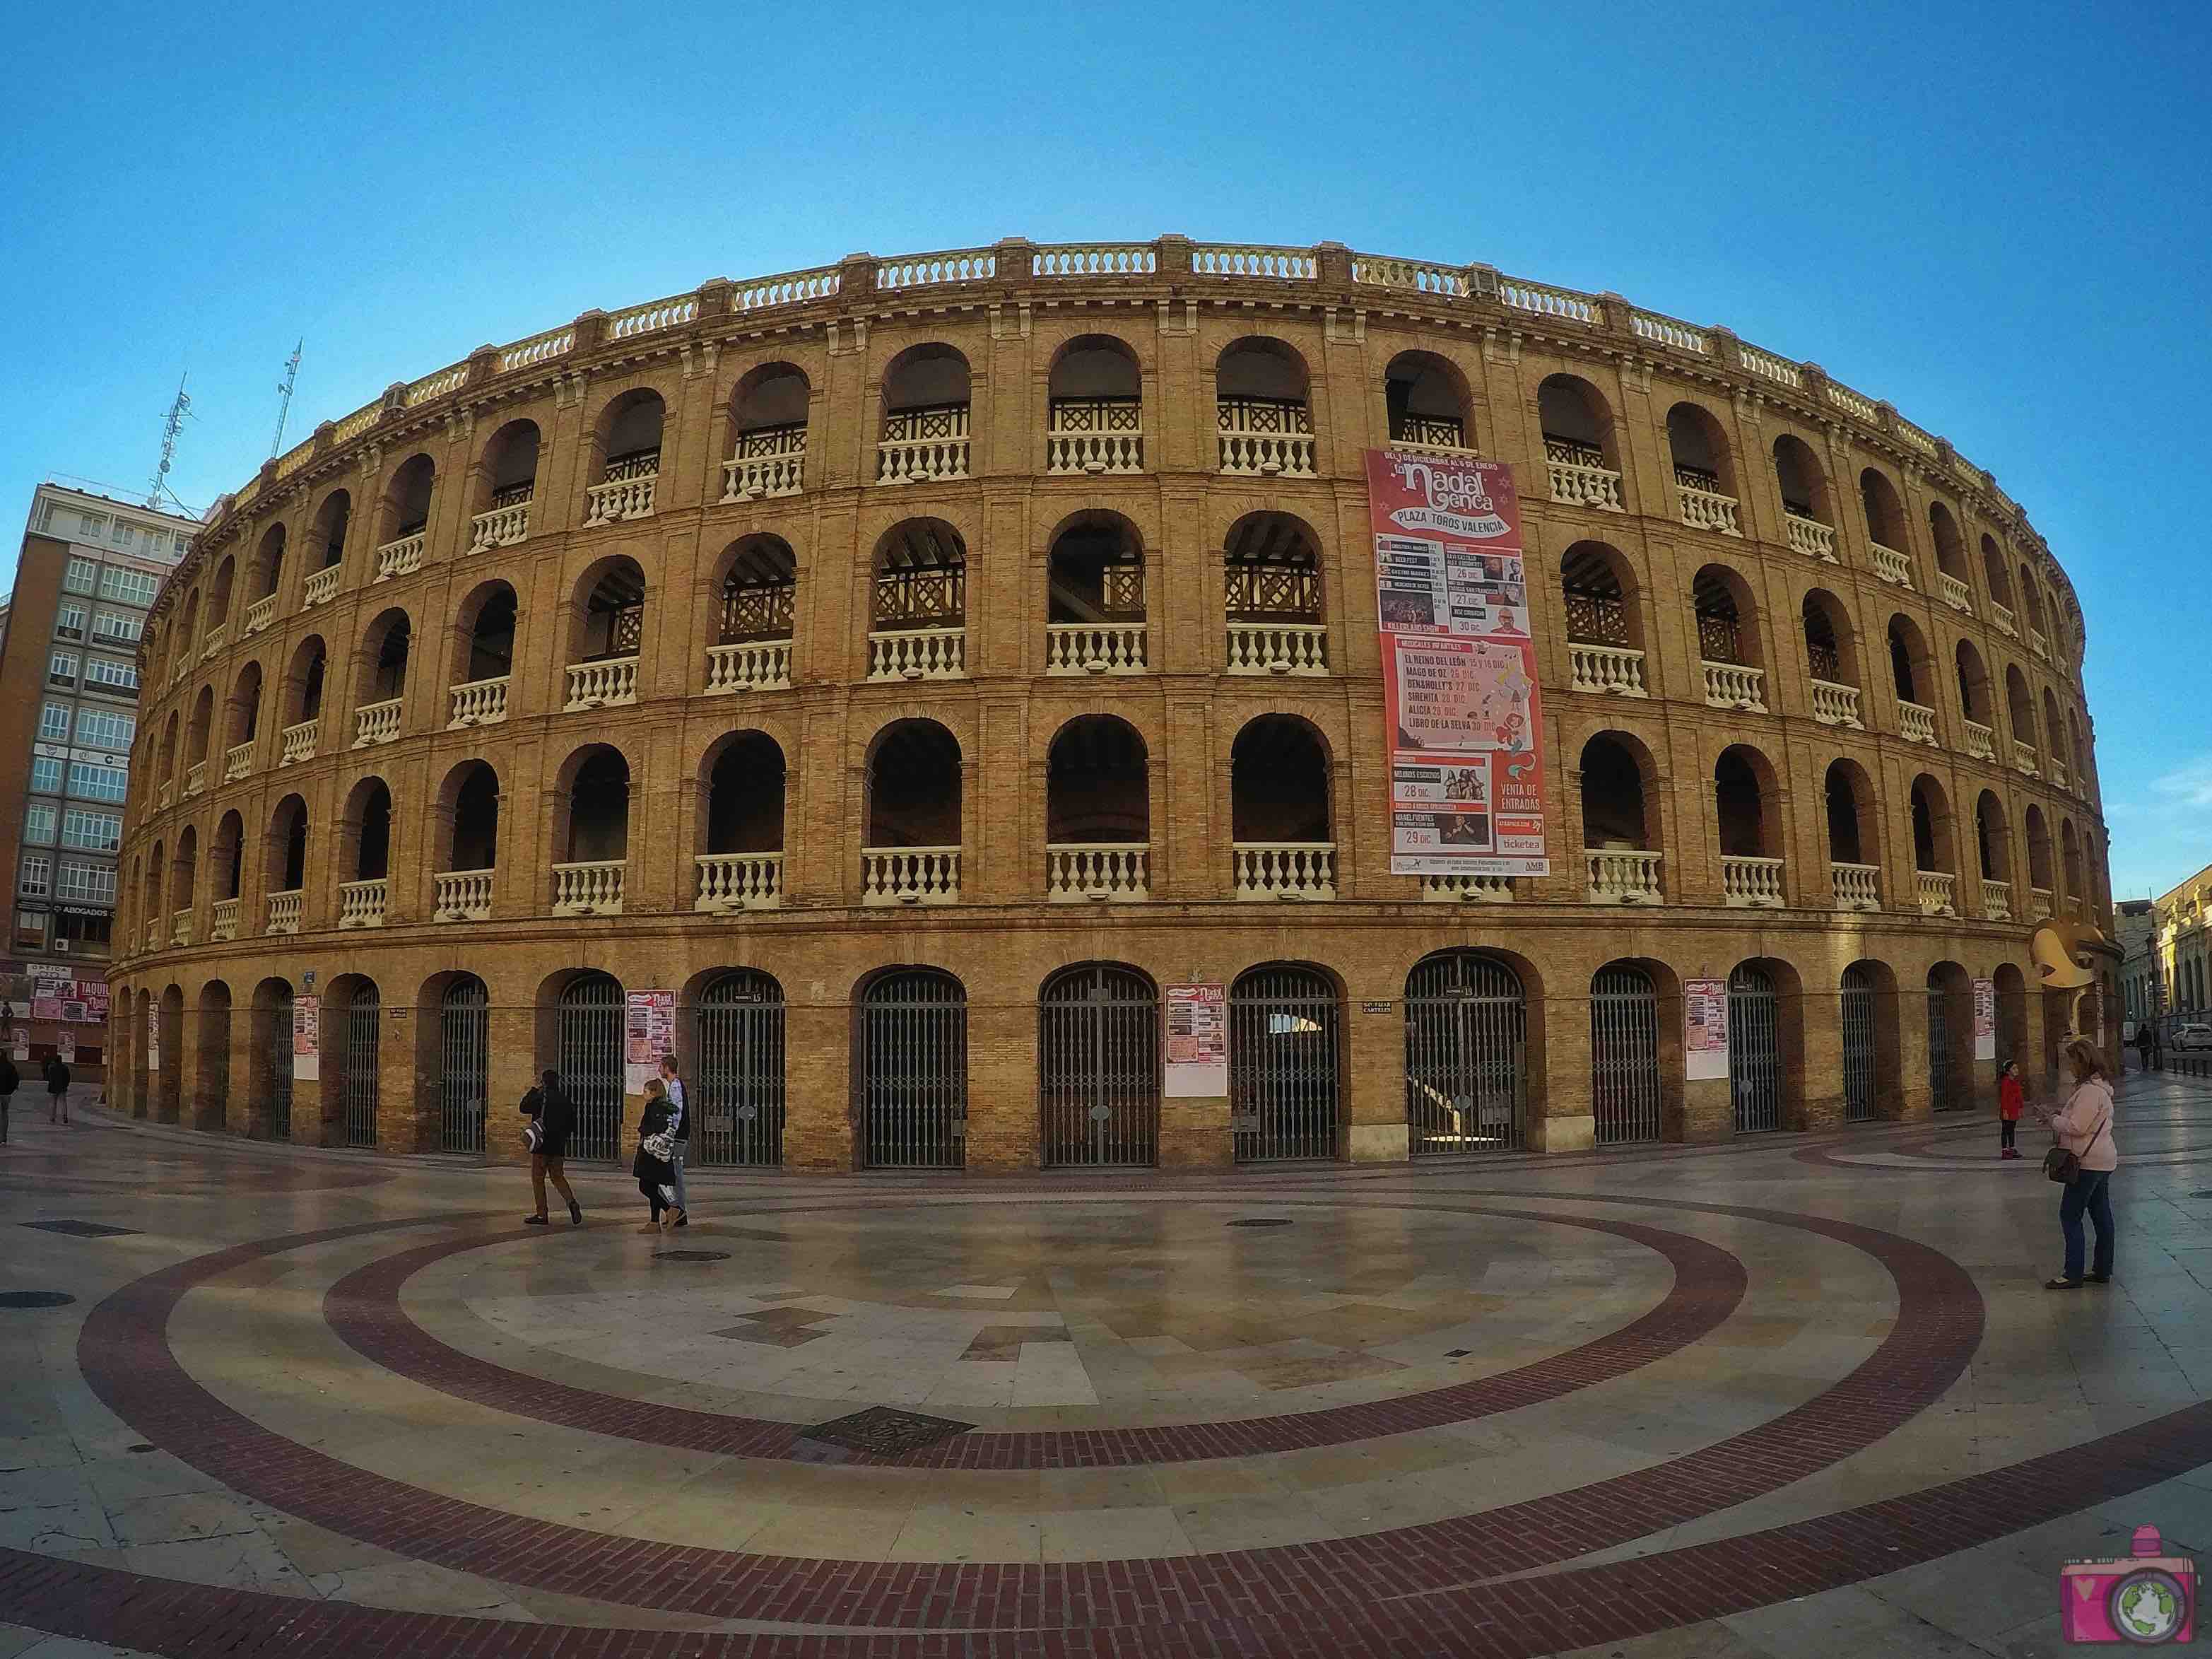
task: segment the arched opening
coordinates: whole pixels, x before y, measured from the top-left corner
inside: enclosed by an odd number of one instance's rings
[[[1930,501],[1928,511],[1938,572],[1958,586],[1946,588],[1946,599],[1955,594],[1964,600],[1967,574],[1963,539],[1956,520],[1948,507],[1941,501]]]
[[[1413,1157],[1521,1149],[1524,1142],[1528,1066],[1527,994],[1521,977],[1510,963],[1494,955],[1468,948],[1434,952],[1414,965],[1405,984],[1407,1097],[1410,1152]]]
[[[575,1110],[576,1122],[569,1143],[571,1158],[613,1159],[623,1152],[625,994],[620,981],[599,970],[583,970],[555,976],[550,1009],[551,1031],[540,1028],[538,1048],[558,1077]],[[548,1006],[541,992],[540,1008]]]
[[[1685,525],[1730,535],[1741,534],[1737,520],[1737,495],[1731,455],[1726,434],[1712,414],[1695,404],[1681,401],[1669,409],[1667,428],[1680,516]]]
[[[1159,1049],[1160,1018],[1157,990],[1149,976],[1123,963],[1085,963],[1059,970],[1045,980],[1039,994],[1039,1096],[1041,1159],[1045,1167],[1151,1166],[1158,1162],[1162,1076]]]
[[[479,586],[462,604],[454,633],[450,730],[496,723],[507,718],[517,633],[518,604],[514,589],[503,580]]]
[[[370,623],[356,656],[356,727],[352,747],[392,741],[399,735],[411,643],[411,622],[405,611],[395,609],[383,612]]]
[[[2008,711],[2014,745],[2013,763],[2023,772],[2033,776],[2037,772],[2036,738],[2037,731],[2033,703],[2025,676],[2017,665],[2008,665],[2005,672]]]
[[[167,859],[166,843],[157,841],[147,858],[143,884],[144,927],[148,949],[158,948],[167,940],[170,914],[162,900],[166,887]]]
[[[1802,623],[1811,678],[1811,708],[1815,720],[1822,724],[1861,730],[1858,672],[1846,613],[1833,595],[1816,588],[1807,592],[1802,605]]]
[[[883,428],[878,447],[878,483],[908,483],[969,477],[971,373],[966,356],[950,345],[933,342],[912,347],[899,354],[886,368],[882,385]]]
[[[269,896],[268,932],[297,933],[299,927],[309,827],[307,809],[301,795],[286,795],[272,816],[264,850],[264,886]]]
[[[1616,511],[1624,510],[1614,424],[1609,406],[1594,386],[1575,375],[1556,374],[1547,377],[1538,388],[1538,412],[1552,497],[1556,501]]]
[[[2070,818],[2062,819],[2060,838],[2063,884],[2063,896],[2067,915],[2078,921],[2086,917],[2086,893],[2080,839]]]
[[[1116,513],[1084,512],[1066,521],[1052,539],[1048,568],[1047,672],[1055,674],[1143,672],[1148,663],[1143,547],[1133,525]]]
[[[2049,758],[2053,781],[2062,787],[2067,785],[2066,760],[2069,749],[2057,700],[2050,688],[2045,687],[2042,695],[2044,721],[2044,752]]]
[[[188,787],[194,790],[204,787],[207,781],[203,769],[207,760],[214,722],[214,693],[211,686],[203,685],[195,697],[186,732],[185,750]]]
[[[1956,915],[1954,889],[1956,861],[1950,810],[1947,795],[1936,778],[1924,774],[1914,780],[1909,793],[1919,908],[1924,915]]]
[[[171,903],[174,913],[175,927],[171,938],[177,944],[191,943],[192,915],[196,902],[198,860],[198,842],[197,828],[187,824],[179,836],[173,872]]]
[[[1234,1155],[1238,1163],[1332,1158],[1337,1155],[1342,1083],[1340,1051],[1341,1000],[1334,981],[1319,969],[1300,963],[1273,962],[1248,969],[1235,981],[1230,992],[1230,1091]]]
[[[207,615],[211,644],[218,640],[217,630],[226,629],[230,616],[236,568],[234,556],[226,556],[219,563],[210,586]]]
[[[963,1165],[967,1126],[967,1006],[963,987],[952,975],[933,968],[908,967],[884,970],[868,978],[859,1000],[858,1062],[854,1067],[860,1162],[866,1168],[958,1169]]]
[[[796,585],[796,556],[788,544],[775,535],[755,533],[732,544],[722,555],[723,572],[719,591],[718,644],[724,646],[748,645],[767,641],[788,641],[793,637]],[[782,676],[788,680],[787,659]]]
[[[471,552],[518,544],[527,538],[541,443],[539,429],[534,422],[525,419],[508,422],[492,435],[477,467],[473,483]]]
[[[248,1097],[252,1115],[248,1126],[249,1136],[283,1141],[290,1140],[295,1059],[294,994],[289,981],[271,976],[258,983],[253,997],[248,1054]]]
[[[875,552],[869,678],[880,680],[957,678],[965,675],[965,543],[957,530],[940,520],[920,519],[902,521],[891,528],[878,543]]]
[[[952,902],[958,897],[962,826],[962,757],[958,742],[946,728],[933,720],[907,719],[879,731],[870,748],[867,763],[867,839],[861,852],[864,904]]]
[[[1464,375],[1454,364],[1435,353],[1416,350],[1399,353],[1386,368],[1385,398],[1389,434],[1393,445],[1421,448],[1440,448],[1473,453],[1476,450],[1471,412],[1471,398]]]
[[[198,1061],[193,1107],[193,1127],[204,1130],[222,1131],[227,1125],[231,1048],[232,996],[227,983],[219,979],[204,983],[198,995],[197,1043]]]
[[[2030,921],[2042,921],[2053,915],[2054,892],[2052,847],[2045,817],[2040,807],[2033,804],[2027,807],[2025,818],[2031,888]]]
[[[627,857],[631,779],[628,761],[620,750],[608,745],[592,745],[573,753],[562,769],[564,786],[556,797],[554,908],[556,914],[620,914]]]
[[[1933,745],[1936,741],[1933,702],[1936,695],[1934,665],[1923,634],[1911,619],[1900,614],[1892,616],[1887,629],[1893,688],[1899,704],[1900,733],[1908,740]]]
[[[1060,474],[1139,473],[1144,465],[1140,368],[1133,353],[1121,340],[1108,335],[1085,335],[1068,342],[1054,358],[1048,374],[1048,472]]]
[[[380,568],[387,562],[386,553],[398,544],[415,540],[426,535],[436,475],[435,463],[428,453],[416,453],[394,470],[383,492],[377,534]]]
[[[1886,1115],[1885,1106],[1893,1107],[1896,1069],[1896,1045],[1893,978],[1885,964],[1864,959],[1845,967],[1840,981],[1839,1015],[1844,1119],[1851,1122],[1874,1121]]]
[[[1655,793],[1646,787],[1656,777],[1643,744],[1616,732],[1594,736],[1584,744],[1578,763],[1583,854],[1589,875],[1588,897],[1594,903],[1642,903],[1659,902],[1661,863]]]
[[[643,572],[635,560],[622,556],[597,562],[579,578],[573,594],[569,663],[573,668],[586,665],[628,661],[634,665],[641,651],[647,589]],[[626,684],[614,689],[627,695],[599,696],[597,702],[635,701],[634,669]],[[580,688],[572,672],[569,708],[597,703],[579,704],[575,700]]]
[[[2046,646],[2045,611],[2039,585],[2031,567],[2024,562],[2019,568],[2020,622],[2026,627],[2032,645],[2041,640]]]
[[[1233,673],[1324,674],[1328,669],[1321,563],[1317,541],[1306,523],[1290,514],[1260,511],[1243,516],[1231,526],[1224,544],[1224,605],[1227,625],[1227,672]]]
[[[486,920],[490,915],[499,841],[500,793],[497,775],[489,763],[473,759],[449,772],[440,793],[441,816],[444,822],[446,860],[434,877],[436,896],[435,920],[444,921]]]
[[[226,903],[234,903],[240,897],[243,866],[243,821],[240,813],[235,810],[226,812],[219,822],[210,848],[210,876],[217,908],[211,937],[219,939],[235,936],[238,921],[234,912],[226,927],[221,908]]]
[[[1620,961],[1607,963],[1594,975],[1590,988],[1590,1054],[1594,1139],[1599,1146],[1629,1145],[1659,1141],[1663,1129],[1665,1094],[1662,1080],[1657,988],[1650,973],[1634,962]]]
[[[226,747],[225,781],[234,781],[248,774],[252,764],[251,746],[258,737],[258,718],[264,687],[264,671],[257,660],[246,665],[235,678],[226,708]]]
[[[1994,538],[1985,532],[1979,541],[1984,577],[1991,600],[2004,611],[1996,619],[2000,627],[2008,634],[2014,632],[2011,608],[2013,594],[2006,556]]]
[[[1217,413],[1220,472],[1241,476],[1313,477],[1313,427],[1310,410],[1308,371],[1303,357],[1283,342],[1263,337],[1249,337],[1230,344],[1216,360]]]
[[[485,1150],[485,1123],[489,1079],[489,993],[484,982],[472,973],[457,972],[440,976],[444,981],[436,992],[436,1077],[441,1149],[450,1153],[482,1155]]]
[[[1903,505],[1894,483],[1880,470],[1869,467],[1862,471],[1860,480],[1862,501],[1871,542],[1902,560],[1909,547]],[[1878,558],[1877,572],[1892,580],[1897,579],[1883,570]]]
[[[1056,733],[1048,750],[1047,789],[1048,896],[1054,901],[1142,899],[1149,895],[1149,769],[1146,745],[1134,727],[1115,716],[1091,715],[1072,720]]]
[[[733,733],[711,752],[706,776],[702,843],[706,850],[697,857],[696,910],[720,913],[777,907],[781,902],[787,766],[781,746],[763,732],[750,731]]]
[[[275,598],[281,580],[285,551],[286,531],[282,523],[270,526],[260,539],[252,565],[251,591],[255,600]],[[254,625],[256,619],[249,616],[249,625]]]
[[[362,779],[349,796],[342,830],[347,860],[354,882],[382,881],[388,873],[392,820],[392,805],[389,789],[381,778]]]
[[[196,587],[187,595],[181,611],[178,630],[179,657],[175,671],[179,678],[188,669],[198,649],[201,597],[199,591]]]
[[[1794,972],[1784,963],[1771,959],[1750,959],[1739,963],[1728,978],[1727,1041],[1734,1128],[1738,1134],[1779,1130],[1799,1105],[1802,1078],[1802,1034],[1799,1030],[1799,1000]]]
[[[1841,909],[1874,911],[1881,908],[1880,860],[1873,854],[1879,845],[1873,818],[1873,790],[1862,768],[1851,762],[1838,759],[1829,765],[1825,778],[1825,808],[1832,889],[1836,905]]]
[[[351,515],[350,493],[340,489],[323,501],[313,522],[309,538],[309,551],[316,569],[329,569],[342,564]]]
[[[1977,801],[1976,826],[1978,866],[1983,884],[1982,902],[1984,914],[1996,921],[2010,919],[2013,853],[2009,823],[2002,804],[1993,791],[1984,790]]]
[[[1770,819],[1768,778],[1771,775],[1763,757],[1747,745],[1730,745],[1717,757],[1714,775],[1715,801],[1721,849],[1724,862],[1739,860],[1766,864]]]
[[[1972,986],[1965,969],[1954,962],[1939,963],[1929,971],[1926,982],[1927,1038],[1931,1110],[1940,1112],[1969,1109],[1974,1103]]]
[[[313,730],[299,730],[319,720],[325,678],[326,653],[322,639],[311,635],[294,652],[285,688],[288,719],[281,764],[313,756],[319,734]]]
[[[786,1106],[786,1000],[781,985],[771,975],[755,969],[734,969],[714,975],[700,996],[696,1011],[694,1076],[689,1080],[689,1106],[693,1114],[690,1158],[699,1164],[775,1167],[781,1163]]]
[[[1231,786],[1236,896],[1241,899],[1334,897],[1334,846],[1331,833],[1330,761],[1321,735],[1308,721],[1292,715],[1263,715],[1241,727],[1231,748]]]
[[[1789,526],[1791,544],[1802,551],[1832,559],[1834,512],[1826,473],[1812,447],[1793,434],[1778,435],[1772,448],[1775,473],[1785,516],[1795,522]],[[1800,524],[1814,526],[1814,533],[1801,541]],[[1823,538],[1816,532],[1826,529],[1831,532]]]
[[[1725,566],[1707,565],[1693,578],[1692,592],[1706,702],[1712,706],[1764,713],[1763,663],[1751,590],[1738,574]]]
[[[739,380],[732,398],[732,454],[725,463],[725,501],[743,501],[796,495],[803,489],[805,454],[811,388],[805,374],[791,363],[779,362],[757,366]]]
[[[1989,677],[1981,655],[1971,641],[1960,640],[1955,652],[1956,676],[1962,711],[1970,726],[1984,728],[1978,734],[1970,729],[1967,734],[1969,753],[1984,759],[1994,758],[1993,734],[1994,716]]]
[[[173,790],[176,783],[179,763],[180,714],[173,709],[164,726],[161,750],[160,780],[165,792]]]
[[[592,438],[598,464],[598,480],[588,487],[586,528],[650,516],[653,511],[665,420],[665,403],[658,392],[640,387],[621,394],[604,409]]]
[[[1561,558],[1560,574],[1574,689],[1642,697],[1647,696],[1639,606],[1635,605],[1632,573],[1619,552],[1603,543],[1585,541],[1574,544]]]
[[[2027,1055],[2027,987],[2024,975],[2017,966],[2008,963],[1997,964],[1993,975],[1996,1000],[1996,1064],[1999,1070],[2007,1060],[2019,1060],[2026,1070]]]

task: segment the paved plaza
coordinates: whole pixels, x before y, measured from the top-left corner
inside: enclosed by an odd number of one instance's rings
[[[0,1168],[7,1291],[70,1299],[0,1309],[0,1654],[355,1655],[1435,1655],[1778,1656],[2057,1653],[2060,1564],[2127,1552],[2136,1526],[2155,1523],[2173,1554],[2212,1551],[2212,1083],[2130,1076],[2122,1095],[2119,1273],[2110,1287],[2045,1292],[2059,1260],[2055,1195],[2035,1159],[1999,1163],[1995,1124],[1978,1116],[1704,1147],[1373,1168],[1285,1166],[1218,1176],[795,1179],[693,1172],[694,1224],[647,1237],[634,1185],[610,1170],[578,1180],[587,1224],[526,1228],[527,1175],[459,1163],[221,1142],[82,1109],[64,1130],[21,1096]]]

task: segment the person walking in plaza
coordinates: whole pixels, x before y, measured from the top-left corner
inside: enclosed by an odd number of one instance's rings
[[[2001,1141],[2000,1158],[2016,1161],[2021,1156],[2015,1145],[2017,1127],[2024,1105],[2024,1095],[2019,1061],[2014,1058],[2005,1062],[1999,1080],[1999,1104]]]
[[[2152,1067],[2152,1058],[2154,1045],[2153,1025],[2148,1018],[2138,1023],[2136,1036],[2136,1042],[2142,1071],[2148,1072]]]
[[[677,1144],[672,1129],[674,1112],[666,1090],[658,1077],[647,1080],[633,1172],[650,1206],[649,1221],[641,1231],[654,1232],[682,1224],[684,1213],[677,1198],[675,1160]]]
[[[46,1062],[44,1074],[50,1097],[50,1121],[64,1125],[69,1123],[69,1092],[72,1081],[70,1070],[57,1053]]]
[[[2057,1135],[2057,1147],[2078,1158],[2078,1169],[2063,1188],[2059,1216],[2066,1250],[2062,1274],[2046,1281],[2046,1289],[2066,1290],[2108,1282],[2114,1270],[2115,1227],[2110,1186],[2118,1160],[2112,1130],[2114,1099],[2110,1064],[2086,1038],[2075,1037],[2064,1043],[2061,1057],[2074,1082],[2063,1106],[2055,1113],[2039,1108],[2038,1115]],[[2084,1213],[2096,1228],[2096,1244],[2085,1276]]]
[[[5,1052],[0,1052],[0,1145],[7,1145],[13,1094],[20,1085],[20,1075],[10,1057]]]
[[[565,1150],[574,1125],[574,1107],[566,1094],[556,1070],[546,1069],[539,1083],[526,1092],[520,1103],[521,1114],[529,1121],[524,1134],[531,1154],[531,1170],[535,1212],[525,1218],[527,1224],[549,1225],[546,1187],[549,1179],[566,1201],[573,1224],[581,1224],[582,1209],[564,1175]]]
[[[672,1110],[672,1130],[674,1138],[673,1182],[678,1227],[688,1224],[688,1193],[684,1178],[690,1124],[686,1089],[679,1075],[677,1057],[672,1053],[665,1053],[659,1062],[659,1076]]]

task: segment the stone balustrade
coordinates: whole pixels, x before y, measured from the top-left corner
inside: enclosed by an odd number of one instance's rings
[[[495,507],[471,518],[471,535],[468,551],[471,553],[518,544],[528,538],[532,501],[526,500]]]
[[[1910,590],[1913,588],[1909,560],[1906,555],[1877,543],[1870,543],[1870,548],[1875,572],[1879,579]]]
[[[488,920],[491,917],[495,872],[489,868],[434,873],[434,921],[447,922]]]
[[[885,417],[884,436],[878,445],[878,483],[906,483],[963,479],[969,476],[970,441],[969,405],[963,404],[891,413]]]
[[[2011,608],[1993,599],[1990,606],[1991,620],[2001,632],[2010,637],[2018,638],[2015,616]]]
[[[956,903],[960,897],[961,853],[957,847],[864,848],[862,851],[861,902],[864,906]]]
[[[1937,577],[1938,593],[1942,599],[1953,609],[1971,616],[1972,610],[1971,589],[1966,582],[1948,574],[1939,571]]]
[[[1220,398],[1218,402],[1218,471],[1231,476],[1314,477],[1314,442],[1309,408],[1304,404],[1244,398]]]
[[[1231,674],[1262,674],[1323,676],[1328,672],[1326,659],[1326,627],[1321,624],[1231,621],[1226,625],[1227,640],[1225,672]]]
[[[713,694],[787,689],[791,684],[792,641],[788,639],[750,641],[708,647],[705,691]]]
[[[2054,757],[2046,763],[2050,779],[2055,787],[2063,790],[2069,787],[2069,779],[2068,769],[2063,761]],[[188,793],[192,793],[188,786]]]
[[[1055,843],[1048,845],[1047,896],[1050,902],[1139,901],[1149,898],[1149,843]]]
[[[1784,902],[1784,861],[1779,858],[1724,855],[1722,859],[1723,903],[1732,908],[1781,908]]]
[[[1763,670],[1743,665],[1705,660],[1701,662],[1705,702],[1712,707],[1763,713],[1767,710],[1763,700]]]
[[[258,632],[271,625],[276,617],[277,597],[272,593],[249,604],[245,613],[243,634],[249,635]]]
[[[252,767],[253,744],[249,741],[226,749],[222,780],[226,782],[239,781],[249,775]]]
[[[342,566],[331,564],[309,574],[303,583],[303,608],[312,608],[334,600],[338,592],[342,578]]]
[[[356,732],[351,746],[357,748],[395,741],[399,735],[404,698],[393,698],[359,707],[356,711]]]
[[[726,914],[743,910],[775,908],[782,906],[782,852],[700,854],[696,858],[696,885],[694,909],[702,913]]]
[[[1796,514],[1785,513],[1784,522],[1788,544],[1793,550],[1832,563],[1839,562],[1835,550],[1836,532],[1832,526]]]
[[[2054,914],[2053,896],[2051,890],[2031,886],[2027,920],[2031,924],[2051,919]]]
[[[1568,442],[1547,438],[1545,445],[1551,495],[1557,502],[1613,511],[1625,511],[1619,472],[1603,466],[1601,453]]]
[[[1935,714],[1932,708],[1916,703],[1899,700],[1899,734],[1908,742],[1932,746],[1936,744]]]
[[[450,731],[500,723],[507,719],[510,676],[501,676],[456,684],[451,688],[451,714],[447,726]]]
[[[216,900],[212,903],[210,914],[210,939],[211,943],[227,942],[238,937],[242,902],[237,897]]]
[[[376,550],[377,582],[392,580],[417,572],[422,565],[427,541],[427,532],[418,531],[380,546]]]
[[[1731,536],[1740,536],[1737,498],[1688,484],[1680,483],[1676,486],[1680,521],[1686,526]]]
[[[1119,398],[1054,399],[1049,405],[1046,471],[1052,474],[1135,474],[1145,470],[1140,399]]]
[[[1993,729],[1968,719],[1964,722],[1966,751],[1971,757],[1994,762],[1996,756]]]
[[[1810,683],[1812,714],[1816,722],[1856,730],[1863,730],[1859,714],[1860,693],[1858,688],[1814,678]]]
[[[319,716],[284,728],[280,736],[280,767],[306,761],[313,757],[319,745],[320,721]]]
[[[1955,878],[1950,873],[1922,870],[1916,872],[1918,907],[1922,914],[1928,915],[1955,916],[1957,913],[1955,899]]]
[[[585,527],[589,528],[647,518],[653,515],[658,471],[610,478],[586,488],[587,508]]]
[[[296,935],[301,930],[304,894],[301,889],[270,892],[267,896],[265,935]]]
[[[173,778],[164,778],[158,786],[156,792],[156,801],[157,808],[165,810],[174,803],[177,785]]]
[[[1644,680],[1643,651],[1605,645],[1570,641],[1571,684],[1574,690],[1644,698],[1648,694]]]
[[[963,627],[877,631],[869,635],[869,679],[872,681],[964,678],[966,629]]]
[[[1238,900],[1332,900],[1335,898],[1335,843],[1237,842],[1232,842],[1233,896]]]
[[[216,622],[208,629],[202,651],[203,659],[212,659],[222,652],[228,640],[228,625],[226,622]]]
[[[1619,848],[1584,848],[1588,899],[1592,903],[1633,905],[1662,903],[1662,855],[1659,852]]]
[[[2035,777],[2039,775],[2036,750],[2032,744],[2015,738],[2013,744],[2013,763],[2016,769],[2027,776]]]
[[[1998,921],[2010,921],[2012,911],[2012,889],[2009,882],[1985,878],[1981,882],[1982,914],[1988,919]]]
[[[620,915],[623,912],[626,860],[557,863],[552,866],[553,888],[552,911],[556,915]]]
[[[1835,906],[1838,910],[1871,912],[1881,909],[1880,866],[1831,861],[1832,889]]]
[[[192,763],[187,769],[184,795],[188,799],[200,793],[205,789],[207,782],[207,763],[204,760]]]
[[[1421,876],[1421,897],[1425,902],[1456,902],[1509,903],[1514,902],[1512,878],[1502,876],[1474,874],[1431,875]]]
[[[182,946],[191,945],[193,939],[193,916],[190,908],[172,913],[169,932],[169,941],[173,945]]]
[[[377,878],[340,884],[340,929],[381,927],[385,922],[388,884],[386,878]]]
[[[567,665],[566,712],[634,704],[636,699],[639,657],[634,655]]]
[[[2029,643],[2035,655],[2047,662],[2051,658],[2047,637],[2041,629],[2031,627],[2029,633]]]
[[[732,503],[794,495],[803,492],[806,429],[803,422],[755,430],[739,434],[736,455],[723,463],[725,481],[724,502]]]
[[[1144,673],[1148,669],[1148,629],[1144,622],[1088,623],[1047,623],[1046,673],[1054,676],[1071,676]]]

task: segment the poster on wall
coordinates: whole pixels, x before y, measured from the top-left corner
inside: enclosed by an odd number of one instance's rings
[[[77,1058],[76,1033],[64,1028],[58,1036],[57,1049],[59,1059],[66,1065],[74,1065]]]
[[[1717,979],[1685,981],[1685,1044],[1686,1077],[1690,1079],[1726,1079],[1729,1073],[1728,1004],[1724,982]]]
[[[675,1014],[677,994],[673,989],[647,989],[627,993],[625,1027],[625,1093],[641,1095],[647,1080],[656,1075],[660,1056],[675,1051]]]
[[[293,1066],[295,1080],[315,1081],[319,1079],[319,999],[312,995],[298,995],[293,999]]]
[[[1996,1058],[1996,994],[1993,980],[1978,979],[1972,981],[1974,1029],[1974,1058],[1978,1060],[1990,1060]]]
[[[149,1003],[147,1010],[147,1028],[146,1034],[147,1065],[149,1073],[158,1073],[161,1066],[158,1005]]]
[[[1190,984],[1168,987],[1165,993],[1166,1040],[1164,1093],[1170,1097],[1218,1097],[1229,1095],[1226,987],[1221,984]]]
[[[1377,450],[1366,453],[1384,684],[1385,731],[1390,763],[1391,872],[1400,874],[1541,875],[1550,871],[1542,805],[1541,714],[1518,505],[1510,467],[1494,460],[1449,461],[1413,451]]]

